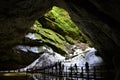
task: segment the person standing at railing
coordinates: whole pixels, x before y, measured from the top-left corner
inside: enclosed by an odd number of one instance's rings
[[[75,69],[75,74],[76,76],[78,72],[77,68],[77,64],[74,65]]]
[[[86,61],[85,65],[87,76],[87,80],[89,80],[89,63],[87,62]]]
[[[62,67],[61,62],[58,62],[59,70],[59,75],[63,74],[62,73]]]
[[[58,71],[58,63],[56,61],[55,66],[55,72],[57,75]]]
[[[86,61],[85,66],[86,72],[90,71],[89,70],[89,63],[87,62]]]

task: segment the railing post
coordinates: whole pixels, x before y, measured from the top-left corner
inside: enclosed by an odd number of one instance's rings
[[[64,64],[62,64],[62,68],[61,71],[63,78],[64,76]]]
[[[49,69],[50,69],[48,65],[47,67],[47,73],[49,73]]]
[[[62,74],[62,68],[61,70],[62,66],[60,61],[58,64],[59,68],[59,76],[63,75]]]
[[[77,73],[78,75],[78,71],[77,64],[75,64],[74,67],[75,67],[74,76],[76,76],[76,78],[78,78]]]
[[[104,66],[102,66],[104,65],[100,66],[101,71],[100,69],[100,74],[101,78],[103,78],[104,70]]]
[[[71,80],[73,76],[73,69],[72,65],[70,70]]]
[[[44,67],[43,69],[43,73],[45,73],[46,72]]]
[[[81,67],[81,71],[80,76],[83,80],[84,77],[83,72],[83,67]]]
[[[85,67],[87,75],[87,79],[89,80],[89,63],[87,61],[85,64]]]
[[[72,64],[69,68],[70,72],[69,70],[69,75],[72,79],[72,75],[73,69]]]
[[[55,64],[55,71],[57,72],[55,72],[58,76],[58,72],[57,68],[58,70],[57,65],[57,61]]]
[[[51,72],[53,75],[53,65],[52,68]]]
[[[96,80],[96,69],[94,65],[94,80]]]
[[[67,78],[67,67],[66,65],[66,69],[65,74]]]

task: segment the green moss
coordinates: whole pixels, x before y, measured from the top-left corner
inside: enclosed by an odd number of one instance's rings
[[[34,33],[35,37],[39,40],[42,40],[43,39],[42,36],[36,33]]]
[[[65,45],[64,45],[66,42],[64,38],[64,37],[57,33],[49,29],[43,28],[41,25],[39,26],[40,23],[37,21],[36,20],[32,28],[35,32],[34,34],[37,40],[42,41],[42,43],[44,43],[53,47],[54,47],[57,52],[63,52],[60,54],[66,54]]]
[[[55,20],[60,16],[64,16],[65,18],[69,18],[70,20],[70,17],[67,11],[66,11],[62,8],[54,6],[53,6],[52,10],[51,10],[47,13],[44,15],[50,18],[53,18]]]
[[[42,26],[38,21],[37,19],[31,28],[32,29],[38,32],[39,32],[39,31],[42,27]]]
[[[84,36],[84,35],[79,29],[76,24],[72,21],[68,13],[68,12],[61,8],[54,6],[52,9],[37,21],[35,21],[35,23],[32,28],[35,32],[35,35],[38,40],[43,41],[41,42],[51,46],[52,48],[53,46],[53,49],[61,54],[66,54],[66,45],[65,45],[67,42],[71,44],[73,44],[78,41],[79,42],[89,43],[88,42],[86,36]]]
[[[44,27],[52,30],[62,35],[63,37],[64,35],[65,41],[66,39],[69,43],[73,43],[73,40],[78,40],[82,42],[84,41],[85,42],[84,40],[86,40],[84,36],[82,36],[82,34],[77,26],[71,19],[68,13],[68,12],[61,8],[54,6],[49,12],[44,15],[44,17],[40,18],[39,21],[42,25]],[[66,36],[68,37],[65,37]]]
[[[72,38],[66,35],[65,37],[66,41],[70,43],[70,44],[74,44],[75,42]]]
[[[77,26],[73,23],[69,16],[68,11],[67,13],[64,9],[54,6],[52,9],[52,10],[45,14],[45,17],[48,17],[46,18],[45,19],[50,22],[49,25],[52,23],[53,24],[55,24],[51,26],[53,27],[54,26],[54,27],[58,33],[62,34],[63,36],[64,34],[69,36],[73,38],[77,38],[75,37],[79,35],[79,30]],[[52,20],[51,17],[48,16],[52,16]],[[60,33],[61,30],[62,33]]]

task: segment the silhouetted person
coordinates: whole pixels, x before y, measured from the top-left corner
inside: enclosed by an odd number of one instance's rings
[[[59,65],[59,69],[61,69],[61,62],[59,62],[58,65]]]
[[[77,71],[78,73],[77,68],[77,64],[74,65],[75,69],[75,75],[77,75]]]
[[[87,61],[85,64],[86,72],[90,71],[89,70],[89,63]]]
[[[59,75],[63,74],[62,73],[62,66],[61,62],[58,63],[59,69]]]
[[[72,73],[74,69],[73,70],[72,64],[69,69],[70,70],[69,75],[71,77],[72,77]]]
[[[57,61],[55,64],[55,68],[57,71]]]
[[[81,73],[80,74],[81,78],[83,78],[83,67],[81,67]],[[82,80],[83,80],[84,79],[82,79]]]
[[[77,64],[74,65],[76,72],[77,70]]]

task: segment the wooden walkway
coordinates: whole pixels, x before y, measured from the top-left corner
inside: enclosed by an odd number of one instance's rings
[[[104,65],[100,66],[89,66],[88,62],[87,64],[86,62],[85,66],[81,67],[82,66],[77,66],[76,64],[73,66],[65,66],[60,63],[62,62],[57,62],[59,63],[54,63],[56,64],[52,65],[45,67],[37,69],[37,68],[32,69],[28,69],[27,72],[32,73],[40,73],[47,74],[59,77],[64,77],[69,78],[75,80],[73,79],[78,80],[80,78],[87,80],[107,80],[112,78],[114,74],[114,71],[109,69],[110,68],[106,68],[108,67]],[[109,75],[111,74],[112,76]]]
[[[66,78],[70,80],[112,80],[112,77],[113,79],[115,74],[114,71],[111,69],[110,69],[108,65],[94,66],[89,66],[89,65],[87,62],[84,66],[80,67],[82,66],[77,66],[76,64],[73,66],[66,66],[62,64],[60,63],[62,62],[56,62],[56,63],[49,66],[43,67],[38,68],[34,67],[30,69],[26,69],[28,70],[24,73],[33,73],[31,74],[36,73],[40,73],[49,75],[58,77],[62,77]],[[0,73],[17,73],[21,71],[19,70],[12,70],[2,71],[1,69]]]

